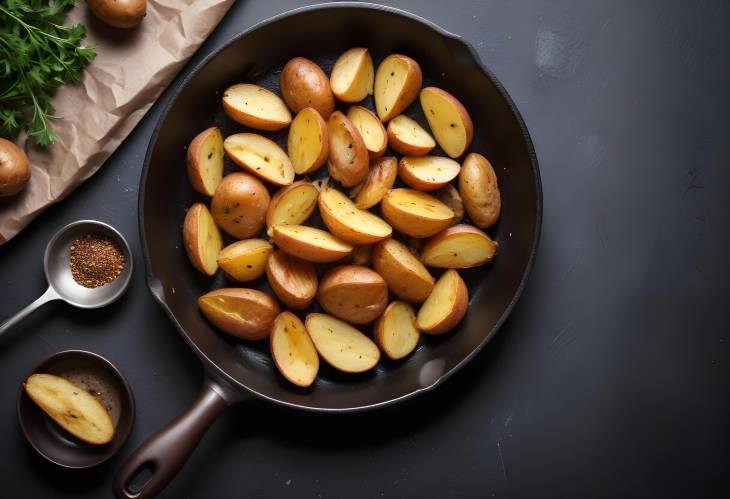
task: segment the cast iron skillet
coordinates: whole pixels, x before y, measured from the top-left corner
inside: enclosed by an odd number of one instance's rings
[[[201,394],[189,409],[144,443],[128,459],[115,478],[114,491],[117,497],[150,497],[162,490],[179,470],[216,416],[231,403],[258,397],[293,408],[325,412],[357,411],[390,405],[432,389],[466,363],[488,342],[508,315],[524,286],[538,243],[542,205],[538,166],[529,135],[515,106],[498,80],[483,66],[474,50],[462,39],[421,18],[386,6],[356,3],[336,3],[294,10],[256,25],[206,58],[179,84],[152,137],[142,173],[139,203],[139,218],[149,288],[192,349],[203,361],[207,375]],[[296,389],[282,378],[272,364],[266,342],[254,345],[229,338],[214,329],[197,310],[196,298],[208,290],[226,285],[223,275],[212,281],[196,272],[186,258],[181,239],[181,225],[186,208],[202,198],[187,184],[184,171],[186,146],[200,130],[217,123],[226,135],[243,129],[224,116],[220,104],[221,92],[233,83],[255,82],[277,91],[280,68],[293,56],[305,56],[319,63],[328,74],[338,54],[353,46],[370,47],[376,65],[388,53],[399,52],[412,56],[422,65],[425,85],[442,86],[462,101],[470,112],[476,128],[471,149],[487,156],[496,168],[503,199],[501,220],[490,232],[499,243],[500,253],[491,265],[462,273],[470,290],[470,310],[463,322],[449,335],[423,338],[419,349],[403,362],[381,361],[374,371],[363,375],[342,375],[324,365],[311,389]],[[130,480],[145,469],[153,473],[140,490],[130,490]],[[417,101],[407,113],[425,124]],[[286,131],[269,135],[285,144]],[[255,285],[266,289],[265,281]]]

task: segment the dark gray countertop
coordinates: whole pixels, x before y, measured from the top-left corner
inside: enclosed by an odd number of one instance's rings
[[[392,3],[466,37],[505,86],[526,119],[540,161],[545,199],[543,234],[536,264],[524,296],[499,334],[472,363],[429,396],[380,412],[340,416],[305,414],[253,403],[231,409],[213,426],[190,461],[163,495],[170,498],[341,497],[730,497],[730,337],[728,325],[730,221],[730,119],[730,4],[722,0],[696,2],[474,1],[422,2],[411,0]],[[97,175],[0,249],[0,318],[10,315],[45,290],[41,259],[47,241],[60,226],[80,218],[96,218],[114,225],[130,239],[138,267],[129,293],[116,304],[98,311],[81,311],[59,303],[47,305],[0,342],[0,433],[2,441],[1,498],[110,497],[110,479],[123,458],[147,436],[182,411],[197,393],[203,376],[200,364],[152,299],[144,283],[136,217],[139,172],[151,132],[162,107],[159,102]],[[124,450],[109,463],[93,471],[69,472],[45,463],[33,453],[19,431],[14,404],[22,378],[43,356],[68,348],[88,349],[110,358],[129,378],[138,402],[136,426]],[[195,62],[238,32],[267,17],[306,3],[290,1],[239,1],[194,58]]]

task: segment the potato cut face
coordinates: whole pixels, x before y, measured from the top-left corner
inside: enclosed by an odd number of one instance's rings
[[[372,58],[367,48],[356,47],[348,50],[339,57],[335,63],[330,78],[330,82],[333,93],[340,100],[344,102],[359,102],[369,95],[373,93],[374,77],[374,68]]]
[[[325,314],[313,313],[306,317],[306,328],[317,350],[324,360],[335,368],[344,372],[355,373],[364,372],[373,368],[379,360],[380,352],[376,344],[361,332],[345,322]]]
[[[246,340],[260,340],[268,337],[275,318],[279,313],[278,304],[268,295],[255,289],[239,288],[222,288],[210,292],[198,298],[198,305],[203,314],[216,326],[226,333]]]
[[[326,312],[351,324],[367,324],[378,318],[388,304],[388,291],[385,281],[378,273],[367,267],[356,265],[344,265],[336,267],[328,272],[322,277],[318,293],[318,302]]]
[[[417,316],[417,325],[421,330],[426,331],[430,330],[447,319],[457,305],[456,300],[458,300],[458,290],[461,282],[461,278],[456,270],[449,270],[440,277],[436,283],[431,293],[419,310]]]
[[[262,239],[247,239],[249,240],[238,241],[222,249],[218,255],[218,265],[232,278],[237,281],[242,282],[254,280],[261,276],[266,270],[266,264],[273,251],[273,247],[269,242]]]
[[[270,286],[279,299],[287,306],[294,309],[303,309],[310,305],[317,292],[318,284],[316,271],[312,263],[287,254],[281,250],[276,250],[269,258],[267,265],[267,275]]]
[[[382,276],[391,292],[402,300],[415,303],[423,302],[432,291],[435,281],[426,268],[412,252],[402,243],[393,239],[388,239],[374,245],[372,252],[372,260],[374,269]]]
[[[391,54],[382,61],[377,70],[375,78],[374,89],[375,105],[377,114],[382,121],[388,121],[399,114],[412,103],[420,89],[422,78],[420,69],[415,61],[405,56],[398,54]]]
[[[473,131],[473,125],[468,113],[462,104],[454,97],[442,90],[433,87],[423,88],[420,94],[421,105],[435,139],[446,154],[453,158],[457,158],[463,154],[471,142]]]
[[[394,360],[401,359],[408,355],[415,350],[420,338],[420,332],[416,325],[416,317],[413,308],[408,304],[402,301],[395,301],[388,306],[376,325],[375,339],[377,343],[385,354],[390,358]]]
[[[249,172],[276,185],[287,185],[292,183],[294,179],[294,170],[291,162],[285,152],[274,142],[267,138],[257,134],[245,133],[239,133],[227,137],[224,142],[224,148],[228,156],[238,165]]]
[[[445,205],[432,196],[422,192],[410,189],[400,188],[389,191],[385,196],[381,204],[384,217],[393,227],[408,235],[421,238],[432,236],[449,226],[454,216],[453,212]]]
[[[222,236],[208,208],[201,203],[195,203],[197,204],[190,208],[188,216],[194,217],[193,220],[197,220],[197,235],[191,235],[193,242],[196,245],[198,258],[202,267],[198,269],[209,275],[214,275],[218,268],[217,257],[223,245]],[[194,262],[195,259],[194,255],[189,255]]]
[[[370,244],[388,237],[392,234],[392,227],[379,217],[368,211],[357,208],[351,200],[337,189],[327,188],[320,193],[319,200],[320,212],[325,223],[332,233],[344,240],[353,244]]]
[[[448,158],[436,156],[425,156],[421,157],[402,157],[399,163],[399,174],[402,180],[407,184],[416,189],[423,190],[435,190],[447,184],[452,180],[457,177],[461,168],[458,162]]]
[[[282,312],[275,320],[270,339],[270,349],[276,366],[281,374],[290,382],[301,387],[309,387],[315,381],[319,368],[319,359],[318,354],[307,332],[304,324],[297,316],[290,312]]]
[[[49,374],[32,374],[23,385],[27,394],[42,410],[64,429],[84,442],[97,445],[105,444],[112,440],[115,431],[113,423],[108,413],[100,403],[84,389],[77,386],[64,378]]]
[[[359,208],[365,210],[377,205],[394,185],[397,175],[397,162],[395,158],[391,157],[381,157],[372,162],[368,175],[364,182],[360,187],[355,198],[355,205]]]
[[[435,141],[429,132],[422,128],[419,123],[405,115],[399,115],[391,120],[388,125],[389,132],[397,139],[396,143],[401,143],[414,149],[419,149],[425,151],[421,154],[426,154],[437,145]],[[395,144],[391,144],[391,147],[405,154],[414,154],[403,147],[402,149]]]
[[[387,136],[386,131],[379,119],[369,110],[361,106],[351,106],[347,114],[348,118],[359,132],[371,157],[377,157],[383,154],[387,145]]]
[[[276,225],[274,229],[274,240],[277,246],[290,255],[314,262],[326,262],[335,261],[348,255],[352,252],[353,246],[331,234],[325,231],[308,226],[298,225]]]
[[[455,268],[459,269],[475,267],[487,263],[493,259],[497,250],[496,244],[483,232],[473,227],[460,225],[451,228],[436,236],[425,245],[421,253],[421,259],[424,264],[432,267],[445,268]]]
[[[301,181],[282,188],[272,199],[267,214],[266,220],[269,227],[269,236],[273,236],[273,226],[281,224],[298,225],[306,221],[311,215],[317,206],[317,201],[319,192],[314,185],[309,182]]]
[[[262,87],[252,84],[237,84],[230,87],[224,92],[223,99],[224,108],[232,119],[242,124],[255,128],[265,130],[278,130],[288,125],[291,121],[291,113],[282,99],[272,92]]]
[[[224,161],[223,139],[220,130],[216,127],[206,130],[193,140],[189,148],[188,161],[188,172],[191,183],[195,189],[207,196],[212,196],[223,177]]]
[[[326,123],[316,110],[312,108],[305,108],[298,113],[292,122],[289,130],[287,150],[296,174],[312,173],[322,166],[326,160],[328,151],[328,136]]]

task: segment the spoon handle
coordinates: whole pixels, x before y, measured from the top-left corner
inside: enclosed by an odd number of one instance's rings
[[[7,331],[25,318],[42,305],[50,301],[61,298],[59,296],[53,288],[49,286],[49,287],[41,296],[11,317],[0,325],[0,337]]]

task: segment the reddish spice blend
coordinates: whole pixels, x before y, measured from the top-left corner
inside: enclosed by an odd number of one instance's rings
[[[112,282],[120,275],[125,265],[124,255],[117,244],[106,236],[95,234],[86,234],[77,238],[70,247],[70,266],[73,278],[80,285],[89,288],[96,288]]]

